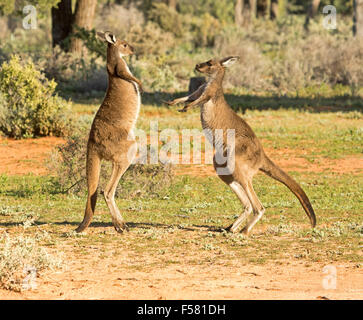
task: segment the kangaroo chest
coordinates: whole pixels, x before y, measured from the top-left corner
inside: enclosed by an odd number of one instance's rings
[[[131,130],[133,130],[136,124],[137,118],[138,118],[141,104],[141,99],[140,92],[138,84],[134,81],[132,81],[132,83],[135,89],[137,96],[136,104],[136,108],[134,118],[132,122],[132,125]],[[125,64],[127,72],[132,75],[132,74],[127,64]]]
[[[205,103],[205,104],[201,106],[201,121],[203,129],[211,129],[211,130],[215,129],[216,123],[215,105],[211,98],[210,100]]]
[[[211,144],[215,147],[223,147],[224,143],[224,131],[223,133],[224,128],[222,127],[217,114],[218,108],[211,98],[210,100],[205,103],[201,108],[201,121],[204,132],[206,137]]]

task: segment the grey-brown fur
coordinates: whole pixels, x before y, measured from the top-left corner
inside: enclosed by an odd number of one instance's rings
[[[197,106],[201,106],[201,120],[203,128],[212,130],[223,129],[223,143],[222,152],[225,157],[228,150],[234,149],[235,158],[234,169],[228,174],[218,176],[231,187],[245,208],[243,212],[232,225],[227,228],[230,232],[236,232],[240,226],[249,216],[253,211],[253,215],[241,232],[248,234],[252,228],[262,216],[265,210],[258,198],[253,188],[252,183],[253,176],[260,170],[271,177],[285,184],[298,198],[310,220],[312,226],[314,227],[316,223],[315,213],[307,196],[298,183],[269,159],[266,155],[260,142],[249,125],[233,111],[224,98],[222,83],[225,73],[225,68],[238,60],[238,57],[228,57],[221,60],[211,60],[196,65],[196,70],[207,75],[209,79],[207,83],[203,85],[191,95],[168,102],[169,105],[174,105],[178,103],[187,103],[180,112],[185,112],[190,108]],[[235,141],[234,145],[228,144],[226,133],[228,129],[235,129]],[[216,170],[226,167],[226,164],[219,164],[216,160],[217,153],[214,158],[214,166]],[[212,144],[216,137],[213,133],[212,140]]]
[[[95,210],[100,171],[101,160],[111,161],[113,167],[110,179],[104,191],[104,197],[111,214],[113,223],[115,228],[120,233],[127,227],[118,209],[114,200],[115,191],[120,178],[130,165],[135,156],[137,148],[133,133],[134,126],[136,122],[141,102],[140,95],[142,91],[141,82],[131,74],[127,65],[122,57],[133,54],[133,48],[127,42],[116,39],[116,37],[108,32],[97,34],[108,43],[107,56],[108,88],[104,100],[95,116],[90,132],[87,148],[87,161],[86,165],[88,189],[88,195],[84,218],[82,222],[76,230],[79,233],[89,226]]]

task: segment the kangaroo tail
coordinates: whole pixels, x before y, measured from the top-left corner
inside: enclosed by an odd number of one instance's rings
[[[274,164],[266,155],[262,166],[260,169],[262,172],[287,186],[292,192],[297,197],[309,218],[311,223],[312,227],[315,227],[316,223],[316,217],[313,209],[308,197],[298,183],[285,172],[281,169],[275,164]]]

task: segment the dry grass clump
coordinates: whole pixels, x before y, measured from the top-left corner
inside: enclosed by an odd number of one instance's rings
[[[79,135],[77,136],[69,137],[66,144],[58,147],[52,155],[51,159],[48,164],[52,171],[56,173],[56,181],[62,192],[72,193],[77,195],[81,195],[85,193],[87,189],[86,178],[86,157],[87,135]],[[160,163],[157,164],[141,164],[137,163],[130,166],[121,179],[116,191],[116,195],[123,198],[131,198],[137,196],[142,197],[146,195],[149,197],[157,196],[172,183],[173,175],[172,165]],[[103,190],[109,180],[111,172],[111,162],[103,162],[101,169],[99,190]]]
[[[220,58],[232,55],[236,55],[240,56],[239,62],[231,67],[226,78],[225,83],[227,87],[242,87],[253,90],[262,90],[268,88],[269,85],[267,79],[269,62],[255,43],[245,38],[240,34],[236,32],[230,32],[226,31],[216,39],[214,50],[214,55]]]
[[[311,35],[305,39],[301,39],[281,50],[281,57],[272,67],[272,77],[274,86],[285,91],[297,90],[305,87],[327,83],[332,86],[339,84],[350,86],[353,92],[358,87],[363,85],[363,74],[359,71],[363,61],[363,42],[359,40],[345,39],[339,39],[333,36]]]
[[[40,272],[49,269],[61,268],[62,261],[60,256],[50,254],[45,248],[40,245],[41,241],[49,240],[50,236],[47,232],[42,232],[38,231],[34,234],[30,236],[25,234],[26,229],[33,225],[34,221],[34,217],[28,218],[28,215],[22,215],[26,218],[23,221],[23,232],[14,236],[4,232],[0,237],[0,287],[10,290],[17,291],[31,290],[37,288],[37,278]]]
[[[73,54],[62,51],[59,47],[55,47],[52,52],[48,52],[37,58],[37,65],[44,70],[47,78],[55,80],[61,90],[67,90],[85,94],[95,91],[105,91],[107,88],[107,74],[103,58],[91,53],[83,56],[71,55]]]

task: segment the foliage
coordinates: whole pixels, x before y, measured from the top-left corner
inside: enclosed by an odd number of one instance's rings
[[[224,0],[217,1],[211,0],[183,0],[185,1],[180,1],[179,6],[180,12],[183,14],[188,14],[197,17],[207,13],[223,23],[232,23],[234,16],[234,1]]]
[[[14,11],[18,13],[22,12],[22,8],[27,5],[33,5],[38,9],[42,11],[46,11],[50,9],[51,8],[56,6],[60,0],[7,0],[0,0],[0,14],[8,15],[9,14],[13,13]]]
[[[143,80],[144,85],[146,90],[155,91],[166,91],[172,89],[177,89],[177,80],[174,73],[171,69],[167,62],[169,58],[165,55],[158,56],[153,56],[146,59],[139,59],[133,64],[133,68],[136,75]]]
[[[69,104],[53,94],[57,84],[52,80],[49,81],[41,71],[37,70],[33,62],[29,60],[25,62],[20,60],[19,56],[12,56],[9,62],[4,62],[0,69],[0,89],[2,103],[0,106],[0,130],[8,136],[17,138],[53,135],[60,136],[66,134],[71,125],[70,118],[68,116]]]
[[[175,45],[175,41],[172,33],[164,31],[156,24],[152,22],[147,22],[144,26],[138,25],[131,27],[130,31],[127,37],[128,41],[135,47],[136,52],[136,56],[161,55],[165,54],[168,51]]]
[[[204,13],[199,17],[189,16],[185,16],[185,22],[189,27],[189,31],[191,40],[196,48],[201,47],[211,47],[214,45],[216,37],[220,34],[221,30],[222,30],[220,22],[218,20],[208,13]]]
[[[181,37],[183,33],[181,16],[174,10],[169,7],[163,3],[154,3],[148,13],[148,19],[153,22],[157,23],[160,27],[162,29],[168,32],[172,32],[176,37]]]
[[[28,228],[34,226],[34,218],[28,214],[28,208],[21,208],[22,212],[23,216],[20,217],[22,221],[22,232],[17,231],[17,235],[13,236],[5,232],[0,237],[0,287],[10,290],[16,291],[31,290],[36,284],[36,278],[40,272],[49,269],[53,270],[61,267],[62,261],[60,255],[51,255],[46,249],[40,245],[40,242],[50,240],[49,234],[45,231],[42,232],[38,231],[31,235],[27,235],[25,232]],[[7,214],[15,218],[15,222],[19,217],[19,212],[14,212],[14,207],[2,207],[0,211],[6,210]],[[27,214],[23,214],[25,210]]]
[[[104,92],[107,88],[107,74],[103,57],[98,57],[97,53],[90,53],[82,56],[76,55],[62,51],[58,46],[51,52],[47,52],[37,58],[36,64],[41,68],[49,79],[53,79],[57,82],[59,91],[64,92],[69,92],[87,95],[92,94],[92,92]]]

